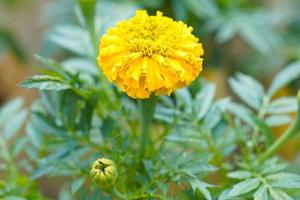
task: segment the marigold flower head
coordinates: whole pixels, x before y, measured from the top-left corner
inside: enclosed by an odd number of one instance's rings
[[[90,173],[91,180],[96,184],[103,188],[108,188],[112,186],[115,182],[117,178],[118,175],[117,170],[115,163],[111,160],[104,158],[98,158],[93,164]]]
[[[146,11],[139,10],[133,18],[119,22],[116,26],[109,29],[103,36],[100,44],[98,61],[104,73],[110,81],[114,82],[128,95],[133,98],[145,99],[150,97],[153,92],[156,95],[165,94],[169,95],[175,90],[189,84],[198,76],[202,69],[202,60],[203,50],[202,45],[196,37],[192,33],[192,27],[189,27],[181,21],[177,22],[170,18],[163,16],[161,12],[157,12],[156,16],[149,16]]]

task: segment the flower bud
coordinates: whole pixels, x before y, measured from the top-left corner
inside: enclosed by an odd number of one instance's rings
[[[108,159],[104,158],[99,158],[93,163],[92,168],[90,172],[90,176],[92,181],[100,187],[104,188],[108,188],[114,185],[118,175],[115,163],[112,161]]]

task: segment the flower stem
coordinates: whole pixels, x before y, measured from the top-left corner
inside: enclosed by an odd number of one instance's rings
[[[147,148],[151,143],[151,140],[149,136],[151,122],[153,117],[156,105],[158,98],[154,96],[151,96],[149,99],[145,100],[139,100],[138,102],[140,110],[141,123],[140,128],[140,158],[143,158],[145,155]]]
[[[297,116],[295,120],[291,126],[273,143],[265,152],[259,159],[259,161],[260,163],[264,161],[275,153],[289,140],[295,136],[300,132],[300,89],[298,92],[298,111]]]

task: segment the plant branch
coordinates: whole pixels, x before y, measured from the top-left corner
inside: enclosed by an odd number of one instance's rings
[[[264,161],[279,150],[286,142],[295,136],[300,132],[300,89],[298,92],[298,110],[296,118],[292,125],[275,141],[265,152],[259,159],[259,161],[260,163]]]

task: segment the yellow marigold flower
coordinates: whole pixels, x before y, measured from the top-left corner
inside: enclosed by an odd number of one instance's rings
[[[140,99],[149,98],[152,93],[156,95],[165,94],[169,95],[175,90],[191,83],[198,75],[202,69],[202,60],[203,50],[202,45],[192,33],[192,27],[189,27],[181,21],[177,22],[170,18],[163,16],[161,12],[157,12],[156,16],[149,16],[146,11],[139,10],[133,18],[119,22],[116,26],[109,29],[103,36],[100,44],[98,61],[104,73],[110,81],[114,82],[125,92],[131,97]]]

